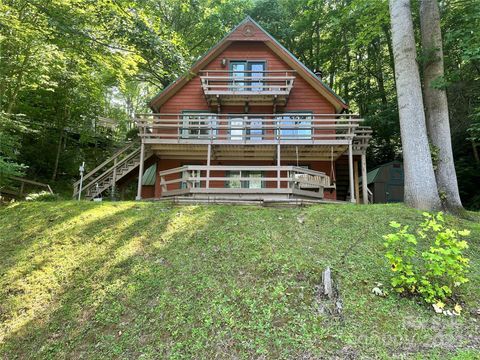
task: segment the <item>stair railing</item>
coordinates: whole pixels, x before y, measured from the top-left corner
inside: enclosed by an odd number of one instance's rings
[[[101,182],[106,178],[112,174],[115,169],[117,169],[117,173],[119,168],[120,167],[127,162],[136,156],[140,153],[140,149],[137,149],[132,152],[102,173],[101,175],[95,178],[89,183],[81,188],[83,189],[87,189],[87,190],[94,185]],[[105,189],[100,189],[100,192],[104,190]],[[94,196],[95,196],[99,194],[94,194]]]
[[[118,159],[128,151],[139,144],[137,141],[135,141],[130,143],[126,146],[119,150],[106,160],[92,170],[83,177],[82,191],[87,188],[93,183],[98,180],[98,177],[96,178],[93,176],[101,172],[102,172],[101,176],[107,172],[111,169],[117,167],[121,163]],[[80,187],[80,181],[76,181],[73,185],[74,190],[73,193],[73,197],[77,197],[80,190],[79,185]],[[95,179],[87,184],[86,180],[93,177]],[[104,170],[108,165],[110,169]]]

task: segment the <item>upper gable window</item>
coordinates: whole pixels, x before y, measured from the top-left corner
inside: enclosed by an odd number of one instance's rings
[[[266,64],[265,61],[253,61],[244,60],[240,61],[230,61],[230,73],[232,78],[231,85],[234,90],[241,91],[260,91],[264,90],[264,81]]]

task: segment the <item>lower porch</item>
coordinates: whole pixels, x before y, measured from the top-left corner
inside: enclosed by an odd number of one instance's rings
[[[267,201],[294,199],[324,199],[324,191],[335,191],[335,186],[329,176],[322,172],[296,166],[255,166],[223,165],[219,166],[191,165],[187,165],[159,172],[161,191],[161,198],[176,197],[180,196],[209,201],[222,200]]]

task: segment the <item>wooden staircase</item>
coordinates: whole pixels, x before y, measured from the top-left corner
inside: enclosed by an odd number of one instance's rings
[[[80,191],[82,199],[91,200],[97,197],[108,191],[115,191],[115,187],[117,182],[139,167],[140,161],[140,144],[137,142],[132,142],[117,152],[83,177],[83,183],[80,190],[80,180],[74,183],[73,197],[77,198]],[[153,155],[146,150],[144,159],[145,161]]]

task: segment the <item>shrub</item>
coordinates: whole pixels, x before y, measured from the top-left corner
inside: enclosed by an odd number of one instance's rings
[[[392,273],[391,284],[395,291],[402,294],[409,294],[421,297],[425,302],[433,304],[440,304],[452,297],[457,288],[468,281],[467,277],[469,261],[463,254],[464,249],[468,248],[467,242],[458,238],[468,236],[470,232],[466,230],[458,231],[445,226],[442,212],[435,215],[424,213],[424,220],[415,233],[410,231],[409,226],[403,226],[393,220],[389,225],[397,231],[384,236],[386,249],[386,257],[389,261]]]
[[[25,200],[30,201],[54,201],[58,200],[58,195],[45,191],[40,191],[42,192],[35,193],[31,193],[26,196]]]

